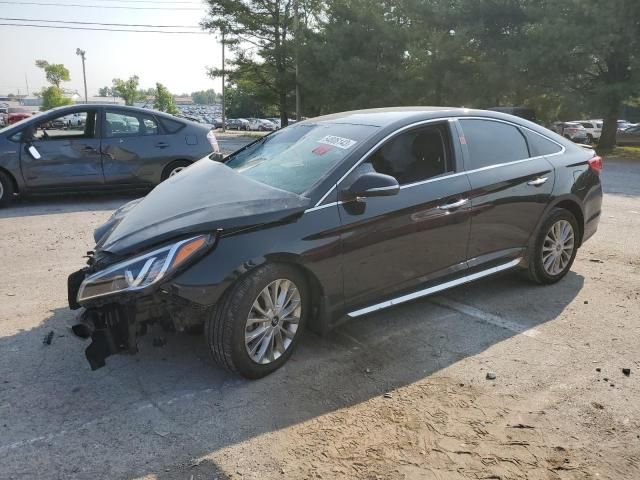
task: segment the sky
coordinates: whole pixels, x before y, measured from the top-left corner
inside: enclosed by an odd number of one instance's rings
[[[0,26],[0,95],[26,93],[27,83],[31,94],[47,85],[43,71],[35,66],[36,59],[43,59],[51,63],[62,63],[70,70],[71,81],[64,83],[63,87],[83,93],[82,66],[81,59],[76,53],[77,47],[86,51],[87,88],[89,96],[96,95],[100,87],[111,86],[113,77],[125,79],[135,74],[140,76],[140,88],[155,87],[156,82],[163,83],[174,95],[212,88],[219,92],[221,88],[221,80],[207,78],[206,67],[221,67],[221,48],[218,36],[213,34],[188,35],[47,29],[43,28]],[[206,15],[206,8],[195,0],[182,0],[196,3],[183,4],[160,0],[152,3],[134,2],[126,3],[115,0],[31,0],[42,3],[63,3],[112,6],[193,8],[197,10],[143,10],[0,4],[0,17],[109,23],[197,26]],[[20,23],[1,19],[0,23]],[[124,28],[120,27],[89,26],[99,28]],[[174,28],[183,32],[187,29]],[[11,0],[17,2],[29,0]]]

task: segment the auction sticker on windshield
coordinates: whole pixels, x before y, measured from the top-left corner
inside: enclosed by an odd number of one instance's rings
[[[358,142],[354,140],[342,137],[332,135],[328,135],[317,141],[321,143],[337,147],[343,149],[349,149]]]

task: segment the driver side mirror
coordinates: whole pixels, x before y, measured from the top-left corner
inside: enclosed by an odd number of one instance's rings
[[[398,181],[393,176],[372,172],[361,174],[348,188],[341,191],[341,196],[347,200],[357,200],[361,198],[384,196],[392,196],[398,194],[400,189]]]
[[[224,158],[224,157],[223,153],[219,152],[214,152],[208,157],[212,160],[218,162],[223,162]]]

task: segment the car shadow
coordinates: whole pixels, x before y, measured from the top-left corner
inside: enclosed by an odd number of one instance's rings
[[[138,190],[140,191],[118,192],[73,193],[43,195],[32,195],[24,197],[19,197],[8,207],[0,208],[0,219],[7,218],[12,218],[81,212],[96,211],[111,211],[132,200],[144,196],[148,190]]]
[[[346,408],[398,388],[425,379],[467,357],[471,357],[528,329],[538,328],[555,319],[573,301],[583,287],[584,278],[572,272],[555,286],[534,286],[513,273],[456,288],[436,298],[419,300],[344,323],[324,338],[308,333],[290,361],[276,373],[258,381],[248,381],[226,373],[212,363],[203,336],[167,333],[156,327],[140,339],[138,355],[109,357],[106,368],[91,372],[82,354],[87,342],[74,338],[69,329],[76,315],[65,307],[56,308],[37,327],[0,338],[0,458],[0,478],[136,478],[152,475],[157,479],[228,478],[212,456],[242,442]],[[505,319],[505,324],[496,323],[459,306],[471,305]],[[52,331],[50,344],[42,343]],[[480,382],[484,372],[475,372]]]

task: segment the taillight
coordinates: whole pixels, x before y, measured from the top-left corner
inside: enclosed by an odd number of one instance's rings
[[[603,162],[601,157],[599,156],[594,156],[594,157],[588,160],[589,168],[597,173],[599,173],[603,168]]]

